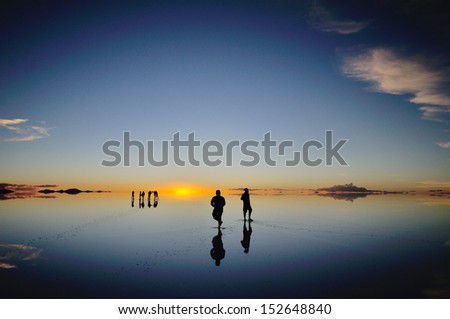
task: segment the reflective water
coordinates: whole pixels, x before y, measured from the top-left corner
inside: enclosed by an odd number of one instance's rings
[[[135,206],[131,208],[129,194],[99,194],[59,195],[55,198],[31,198],[0,201],[0,277],[2,298],[264,298],[389,298],[450,297],[450,199],[446,197],[399,195],[380,195],[346,201],[316,196],[252,196],[253,223],[244,223],[239,196],[228,195],[223,217],[224,223],[220,234],[212,217],[209,197],[180,198],[160,196],[159,206],[140,208],[136,199]]]

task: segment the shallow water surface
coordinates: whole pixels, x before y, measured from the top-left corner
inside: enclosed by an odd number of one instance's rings
[[[32,198],[0,201],[0,279],[3,285],[1,298],[366,298],[397,298],[450,297],[450,202],[448,198],[413,195],[379,195],[347,201],[315,196],[252,196],[253,222],[244,222],[239,196],[228,195],[223,217],[224,223],[220,232],[211,216],[210,197],[165,197],[161,193],[158,207],[131,207],[128,194],[98,194],[60,195],[56,198]]]

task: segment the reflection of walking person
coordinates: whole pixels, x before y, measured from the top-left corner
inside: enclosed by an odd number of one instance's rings
[[[213,247],[210,252],[211,257],[215,260],[215,262],[216,266],[220,266],[221,259],[222,260],[225,256],[225,251],[223,246],[222,237],[222,233],[220,229],[219,229],[217,235],[213,237],[212,241]]]
[[[241,199],[243,202],[243,210],[244,222],[246,219],[246,214],[248,210],[249,216],[249,221],[253,221],[251,218],[252,208],[250,204],[250,201],[249,192],[248,188],[245,188],[244,191],[243,195],[242,193]]]
[[[241,244],[244,249],[244,253],[248,253],[249,251],[250,246],[250,242],[252,231],[251,222],[249,222],[248,228],[247,230],[246,223],[244,220],[243,233],[243,240],[241,240]]]
[[[225,205],[225,199],[219,194],[221,194],[220,190],[216,190],[216,196],[214,196],[211,200],[211,204],[214,208],[212,214],[213,218],[218,221],[218,226],[220,229],[221,224],[223,223],[222,220],[223,208]]]

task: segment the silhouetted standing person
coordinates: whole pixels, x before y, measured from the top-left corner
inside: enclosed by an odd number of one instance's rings
[[[252,231],[251,223],[249,220],[249,226],[247,230],[246,223],[244,220],[243,233],[243,239],[241,242],[241,244],[244,249],[244,253],[248,253],[249,251],[250,246],[250,242]]]
[[[134,207],[134,199],[135,201],[134,195],[134,191],[132,191],[131,198],[131,206]]]
[[[216,190],[216,196],[214,196],[211,200],[211,204],[214,208],[212,214],[213,218],[218,221],[218,226],[220,229],[221,224],[223,223],[222,220],[223,208],[225,205],[225,199],[219,194],[221,194],[220,190]]]
[[[248,210],[249,216],[249,221],[253,221],[251,218],[252,208],[250,203],[250,199],[249,192],[248,188],[246,188],[245,187],[244,192],[241,197],[241,199],[243,202],[243,210],[244,222],[246,219],[246,214]]]
[[[151,207],[151,197],[152,191],[149,191],[148,194],[148,207]]]
[[[154,204],[153,204],[155,208],[158,206],[159,200],[159,195],[157,191],[154,191]]]
[[[154,201],[153,206],[156,208],[158,205],[159,199],[159,195],[157,191],[152,192],[154,193]]]
[[[222,238],[222,234],[220,229],[218,229],[218,233],[217,235],[213,237],[212,241],[213,247],[210,252],[211,257],[215,260],[215,265],[220,267],[220,263],[223,258],[224,260],[225,254],[225,250],[223,246]]]

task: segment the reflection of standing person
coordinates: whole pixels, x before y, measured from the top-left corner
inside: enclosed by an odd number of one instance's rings
[[[214,207],[212,215],[214,219],[218,221],[218,226],[220,229],[221,224],[223,223],[222,220],[223,208],[225,205],[225,199],[219,194],[221,194],[220,190],[216,190],[216,196],[214,196],[211,200],[211,206],[213,206]]]
[[[213,247],[210,252],[211,257],[212,257],[215,261],[216,266],[220,266],[221,259],[222,260],[225,256],[225,251],[223,246],[222,237],[222,233],[220,229],[219,229],[217,234],[212,240]]]
[[[248,188],[245,188],[244,191],[243,195],[242,193],[241,199],[243,202],[243,210],[244,222],[246,219],[246,214],[248,210],[249,216],[249,221],[253,221],[251,218],[252,208],[250,204],[250,201],[249,192]]]
[[[244,220],[243,233],[243,239],[241,242],[241,244],[244,249],[244,253],[248,253],[249,251],[250,246],[250,242],[252,231],[251,223],[249,220],[249,227],[247,230],[246,223]]]

